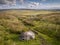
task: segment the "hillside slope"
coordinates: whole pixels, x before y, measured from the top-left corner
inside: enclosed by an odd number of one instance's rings
[[[9,10],[5,11],[1,11],[0,14],[0,45],[60,45],[60,12],[58,11],[37,11],[29,10],[31,11],[27,10],[20,10],[22,11],[16,10]],[[33,30],[31,31],[35,32],[36,36],[36,39],[28,41],[23,41],[19,40],[20,33],[23,31],[28,31],[29,30]]]

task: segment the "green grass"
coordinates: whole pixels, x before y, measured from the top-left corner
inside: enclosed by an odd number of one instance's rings
[[[0,45],[60,45],[60,12],[58,11],[40,11],[26,10],[19,10],[21,11],[17,10],[9,10],[5,11],[1,11],[0,14]],[[19,40],[20,33],[23,31],[29,31],[27,30],[31,30],[35,32],[36,36],[36,38],[32,40],[26,41],[27,40],[22,41],[24,40]]]

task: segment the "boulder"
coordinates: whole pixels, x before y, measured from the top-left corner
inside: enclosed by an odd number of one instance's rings
[[[20,36],[20,39],[23,40],[28,40],[35,39],[35,33],[32,31],[25,31],[27,32],[22,32]]]

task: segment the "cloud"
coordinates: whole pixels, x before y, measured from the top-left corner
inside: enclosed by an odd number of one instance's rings
[[[43,0],[41,1],[45,1],[47,0]]]
[[[58,4],[41,4],[38,9],[60,9],[60,5]]]
[[[16,4],[16,0],[0,0],[0,6],[2,4],[6,5],[4,4],[9,5],[15,5]]]
[[[14,6],[2,5],[1,7],[0,5],[0,9],[15,9],[26,8],[23,6],[17,6],[19,5]]]
[[[33,7],[37,8],[40,4],[39,2],[30,2],[28,5],[29,8],[35,8]]]
[[[41,3],[44,1],[48,1],[46,0],[41,0],[42,2],[29,1],[25,0],[0,0],[0,9],[7,8],[5,9],[10,8],[24,8],[28,9],[26,8],[33,9],[50,9],[59,8],[60,10],[60,4],[59,6],[60,2],[59,4],[55,3],[54,5],[54,3],[50,3],[46,4],[47,3]],[[17,3],[18,3],[18,4],[17,5]]]
[[[20,0],[20,4],[21,2],[23,5],[24,1],[25,0]]]

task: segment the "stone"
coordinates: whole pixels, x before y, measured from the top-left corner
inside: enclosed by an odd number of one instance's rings
[[[25,31],[27,32],[22,32],[20,36],[20,39],[23,40],[28,40],[35,39],[35,33],[32,31]]]

